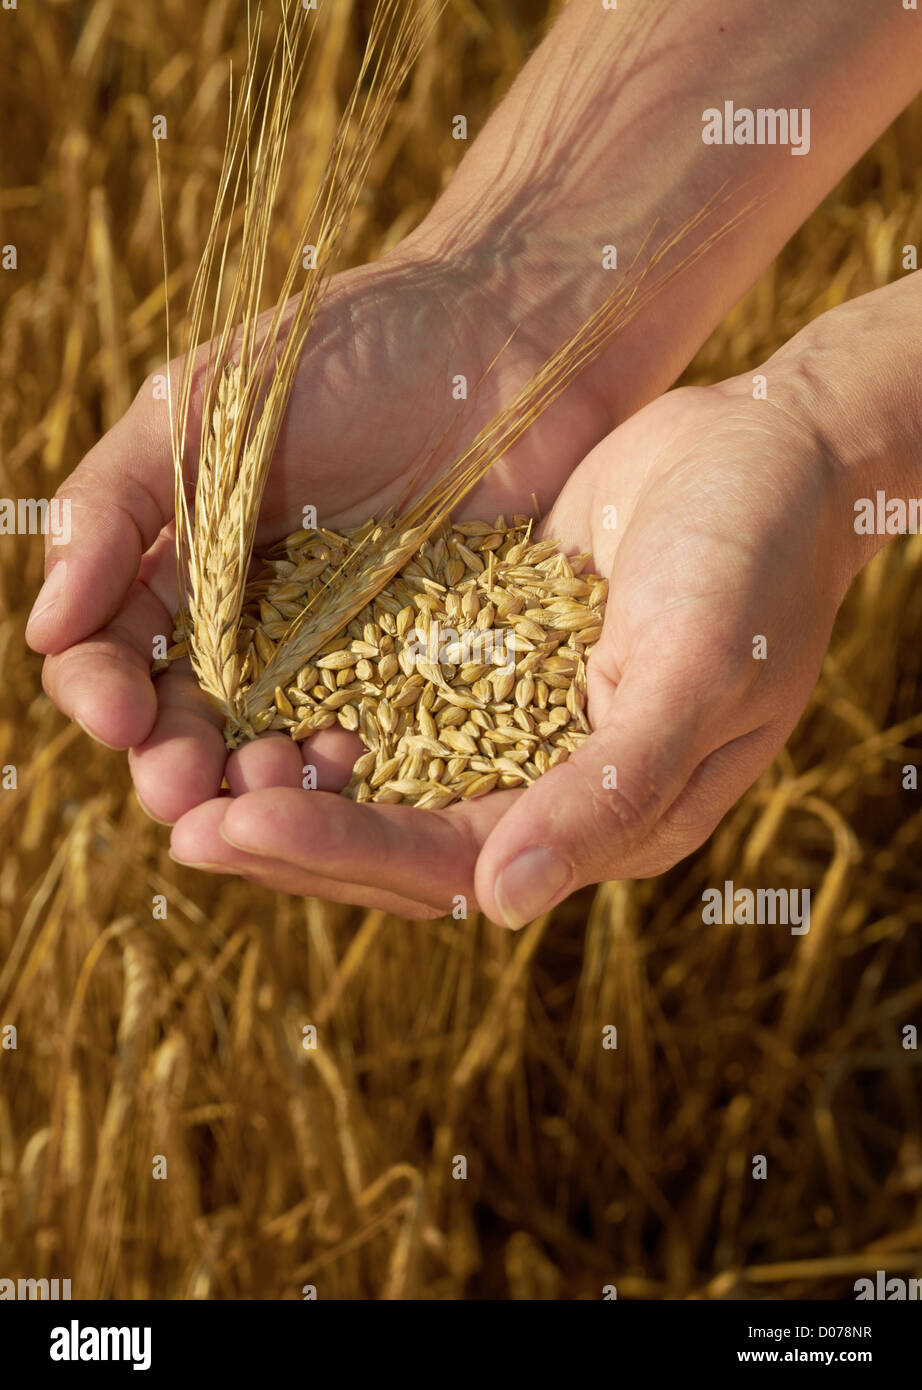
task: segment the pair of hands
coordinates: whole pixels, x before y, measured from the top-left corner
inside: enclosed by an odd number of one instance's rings
[[[463,898],[495,920],[516,928],[588,882],[658,874],[697,847],[781,748],[808,699],[851,571],[835,536],[843,506],[833,467],[796,402],[797,367],[786,360],[768,368],[768,400],[753,400],[750,378],[669,392],[614,428],[596,375],[579,379],[465,502],[464,516],[533,511],[533,493],[547,513],[541,532],[592,556],[611,586],[605,625],[589,664],[588,714],[594,733],[577,753],[524,791],[505,791],[439,811],[354,803],[336,795],[360,749],[356,737],[334,727],[299,747],[282,735],[267,735],[227,756],[218,717],[183,663],[151,681],[152,640],[170,632],[177,602],[167,410],[146,382],[127,414],[86,457],[58,494],[72,500],[72,539],[49,550],[50,576],[30,619],[28,641],[46,656],[42,683],[57,706],[108,747],[127,748],[137,795],[150,816],[172,825],[171,852],[178,861],[244,877],[274,890],[384,908],[413,919],[441,916]],[[476,382],[493,354],[484,347],[510,334],[499,303],[456,267],[399,253],[334,281],[299,371],[262,509],[260,545],[297,528],[308,502],[330,527],[363,521],[396,498],[426,450],[448,433],[442,454],[471,435],[547,353],[520,332],[465,408],[452,398],[451,379],[460,371]],[[302,766],[317,766],[320,789],[302,791]],[[753,652],[761,635],[766,659]]]

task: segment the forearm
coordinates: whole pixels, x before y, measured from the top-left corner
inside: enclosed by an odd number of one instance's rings
[[[599,0],[573,0],[471,148],[448,188],[412,240],[462,260],[513,312],[537,344],[549,351],[603,300],[654,225],[658,235],[673,231],[728,186],[735,194],[694,235],[700,241],[741,205],[761,199],[759,209],[639,315],[593,372],[621,418],[669,385],[707,336],[821,198],[915,93],[922,68],[922,22],[919,15],[876,0],[781,0],[765,6],[748,0],[646,0],[606,11]],[[809,143],[767,144],[705,143],[703,113],[731,100],[738,109],[809,109]],[[619,271],[603,270],[603,247],[617,247]]]

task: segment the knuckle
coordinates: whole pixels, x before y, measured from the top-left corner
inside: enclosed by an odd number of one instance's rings
[[[626,842],[633,843],[643,839],[657,822],[661,811],[662,798],[653,780],[633,776],[628,785],[619,785],[609,788],[604,784],[603,770],[600,766],[592,775],[583,769],[582,780],[585,800],[589,814],[587,819],[592,837],[600,849],[610,851],[613,845]]]

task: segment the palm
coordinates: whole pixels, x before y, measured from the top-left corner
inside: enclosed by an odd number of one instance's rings
[[[719,742],[746,734],[768,720],[777,728],[779,745],[798,715],[819,667],[840,593],[833,568],[822,554],[823,479],[798,472],[797,455],[784,431],[727,408],[727,400],[712,391],[676,391],[647,407],[599,445],[568,482],[545,524],[545,532],[560,537],[568,549],[590,550],[599,569],[610,578],[611,597],[605,627],[590,664],[589,711],[594,728],[603,726],[614,710],[616,690],[627,672],[640,662],[658,664],[677,707],[700,696],[715,705],[733,703],[733,725],[721,727]],[[825,568],[827,584],[817,603],[803,604],[804,591]],[[796,634],[794,662],[781,661]],[[766,661],[758,660],[759,636],[766,638]]]

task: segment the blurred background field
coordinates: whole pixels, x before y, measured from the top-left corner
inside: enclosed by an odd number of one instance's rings
[[[586,890],[514,938],[481,920],[417,924],[184,872],[167,859],[168,830],[147,820],[131,793],[124,757],[92,743],[42,696],[39,659],[24,649],[23,625],[43,572],[39,538],[0,537],[0,766],[16,765],[19,788],[0,791],[0,1024],[17,1026],[17,1050],[0,1050],[0,1277],[71,1277],[74,1297],[298,1298],[308,1282],[325,1298],[596,1298],[612,1282],[622,1297],[850,1297],[854,1280],[877,1269],[922,1274],[922,1095],[918,1052],[902,1047],[902,1029],[922,1023],[922,792],[902,790],[902,766],[921,761],[922,543],[914,537],[888,547],[853,586],[813,700],[788,748],[697,854],[660,880]],[[210,214],[226,120],[227,53],[244,54],[237,0],[47,1],[0,13],[0,243],[18,246],[18,270],[0,272],[0,496],[49,497],[163,356],[163,296],[151,116],[169,114],[171,293],[183,303]],[[860,162],[700,352],[687,379],[706,382],[755,365],[810,317],[898,276],[903,244],[922,245],[922,102],[917,102]],[[462,109],[475,133],[546,27],[543,0],[452,0],[379,153],[348,252],[354,262],[380,253],[420,219],[460,157],[450,118]],[[338,0],[302,91],[274,256],[283,265],[361,48],[369,6]],[[701,925],[701,889],[724,881],[813,889],[811,933]],[[168,1157],[168,1180],[152,1180],[153,1155]],[[602,1050],[602,1028],[617,1026],[618,1051]],[[751,1179],[754,1154],[768,1158],[766,1181]],[[318,1049],[301,1048],[305,1024],[317,1025]],[[453,1155],[467,1157],[467,1180],[452,1178]],[[151,916],[156,894],[169,904],[165,921]]]

